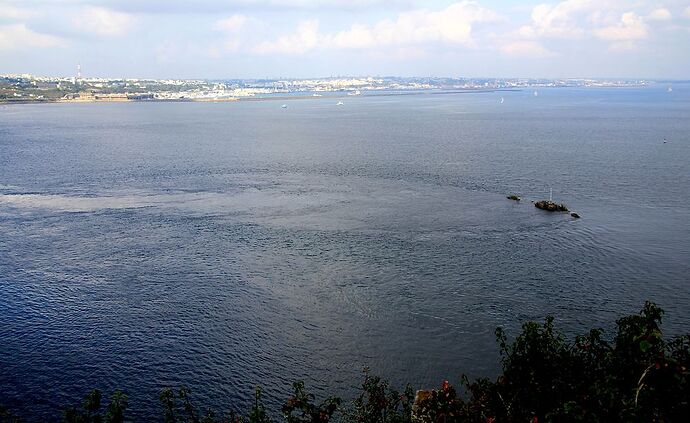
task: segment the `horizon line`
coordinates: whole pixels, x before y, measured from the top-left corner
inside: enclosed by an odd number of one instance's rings
[[[149,80],[153,81],[164,80],[197,81],[245,81],[258,80],[281,81],[317,80],[340,79],[364,79],[368,78],[391,79],[436,79],[469,80],[483,79],[488,80],[533,80],[566,81],[591,80],[596,81],[635,81],[658,82],[690,82],[690,76],[686,79],[661,77],[650,78],[638,77],[606,77],[602,76],[552,77],[522,76],[460,76],[426,75],[402,75],[347,74],[343,75],[317,76],[307,77],[285,76],[243,77],[146,77],[82,76],[78,78],[83,80],[94,79],[129,80]],[[75,78],[75,75],[52,75],[28,73],[1,73],[0,77],[26,77],[24,76],[43,78]]]

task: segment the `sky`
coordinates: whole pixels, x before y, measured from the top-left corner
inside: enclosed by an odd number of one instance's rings
[[[690,0],[575,0],[555,1],[479,0],[475,1],[407,0],[0,0],[0,74],[21,73],[50,76],[73,76],[79,62],[84,77],[237,79],[241,78],[303,78],[337,76],[427,76],[460,77],[605,78],[690,79]]]

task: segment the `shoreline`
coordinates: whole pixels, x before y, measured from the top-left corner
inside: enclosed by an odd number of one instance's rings
[[[373,94],[350,95],[345,92],[332,95],[323,95],[316,97],[311,94],[299,95],[283,95],[217,98],[181,99],[81,99],[66,100],[64,99],[48,100],[36,100],[32,99],[10,100],[0,100],[0,105],[25,104],[79,104],[108,103],[224,103],[254,101],[274,101],[305,100],[309,99],[314,100],[339,99],[366,97],[378,97],[428,95],[442,95],[505,92],[512,92],[523,91],[525,88],[498,88],[496,89],[473,89],[433,90],[419,90],[404,92],[390,92],[380,91]]]
[[[338,100],[361,97],[377,97],[439,95],[467,94],[501,92],[516,92],[539,89],[580,88],[583,87],[538,87],[473,88],[465,89],[437,89],[400,91],[386,90],[372,90],[367,93],[356,95],[349,95],[350,91],[336,92],[314,96],[312,91],[308,94],[290,95],[232,97],[218,98],[176,98],[166,99],[162,98],[142,99],[109,98],[103,99],[92,98],[88,99],[22,99],[0,100],[0,106],[26,104],[79,104],[108,103],[222,103],[267,101],[316,100],[334,99]],[[641,88],[638,86],[634,87],[626,86],[596,87],[584,87],[590,89],[596,89],[605,88],[618,89]]]

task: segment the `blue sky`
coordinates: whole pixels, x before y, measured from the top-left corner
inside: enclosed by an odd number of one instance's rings
[[[0,0],[0,73],[30,73],[42,75],[72,75],[80,62],[85,76],[176,78],[244,78],[358,75],[442,76],[463,77],[605,77],[690,79],[690,0],[614,0],[516,1],[324,0]]]

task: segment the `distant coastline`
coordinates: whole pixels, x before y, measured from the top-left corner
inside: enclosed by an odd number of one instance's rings
[[[369,95],[393,96],[402,95],[428,95],[507,91],[548,88],[617,88],[640,87],[659,84],[664,87],[670,83],[641,80],[551,79],[438,78],[428,77],[346,77],[315,79],[258,80],[166,80],[65,77],[43,77],[24,74],[20,75],[0,75],[0,104],[148,102],[221,102],[345,98],[352,96]]]
[[[244,97],[204,98],[156,99],[158,98],[143,99],[131,98],[93,98],[57,99],[53,100],[41,99],[22,99],[0,100],[0,104],[55,104],[68,103],[72,104],[79,103],[131,103],[135,102],[142,103],[221,103],[232,102],[265,101],[319,100],[340,99],[353,98],[346,93],[332,93],[331,95],[315,97],[314,95],[279,95]],[[522,89],[509,89],[495,89],[437,90],[431,91],[423,90],[400,92],[382,92],[382,91],[367,95],[359,95],[368,97],[407,96],[432,95],[466,94],[479,93],[502,92],[515,92],[524,90]]]

